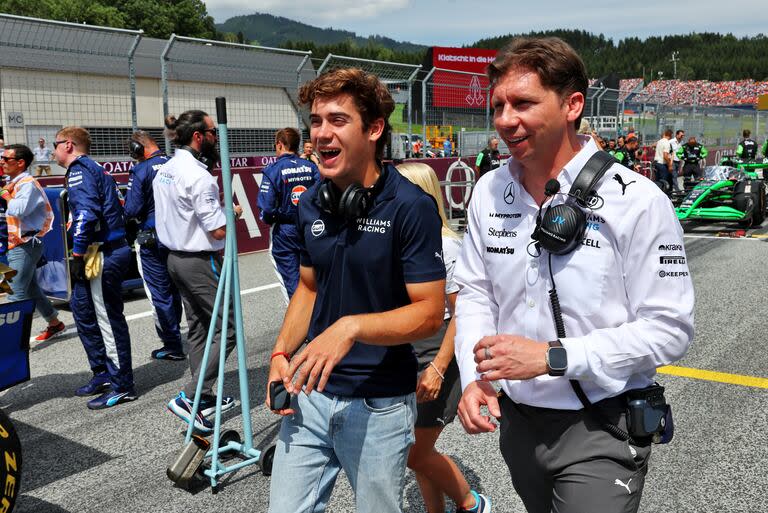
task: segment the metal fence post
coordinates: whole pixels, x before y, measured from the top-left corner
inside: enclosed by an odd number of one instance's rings
[[[433,67],[422,81],[422,142],[423,150],[426,150],[427,132],[426,134],[427,118],[427,84],[429,80],[437,69]]]
[[[297,69],[297,95],[301,85],[301,73],[305,64],[310,59],[311,51],[309,54],[305,55],[303,59]],[[301,114],[300,105],[297,104],[297,128],[299,132],[300,138],[300,148],[303,143],[302,118]]]
[[[140,30],[136,36],[133,44],[129,51],[129,78],[130,86],[131,106],[132,126],[132,130],[135,131],[138,129],[137,116],[136,93],[136,87],[135,66],[134,59],[135,53],[142,36],[143,32]]]
[[[163,116],[163,120],[165,120],[169,114],[168,93],[167,59],[167,57],[174,42],[177,35],[173,33],[166,44],[161,54],[161,82],[162,96]],[[164,135],[165,145],[165,154],[171,156],[171,147],[172,149],[170,138],[166,135]]]
[[[421,68],[419,65],[408,78],[408,98],[407,102],[408,112],[408,138],[407,142],[408,148],[408,154],[410,153],[412,137],[413,130],[412,127],[412,114],[413,110],[412,105],[412,84]]]

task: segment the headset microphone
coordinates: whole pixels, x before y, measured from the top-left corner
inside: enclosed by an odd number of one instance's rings
[[[560,182],[554,179],[551,179],[545,183],[545,195],[548,197],[555,195],[560,189]]]

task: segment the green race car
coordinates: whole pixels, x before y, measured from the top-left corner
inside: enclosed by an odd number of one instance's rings
[[[766,191],[765,182],[758,178],[754,169],[742,169],[727,165],[709,166],[704,169],[704,178],[690,190],[676,209],[678,220],[701,220],[734,221],[753,226],[761,224],[765,218],[766,210]],[[739,167],[746,165],[739,162]]]

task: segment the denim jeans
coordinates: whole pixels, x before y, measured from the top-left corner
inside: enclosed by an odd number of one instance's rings
[[[23,244],[17,246],[8,251],[8,262],[10,267],[16,270],[18,274],[13,278],[10,284],[14,293],[7,297],[10,302],[28,299],[35,299],[37,312],[48,322],[57,316],[57,312],[38,286],[36,275],[37,264],[43,252],[43,243],[34,237]]]
[[[401,513],[403,492],[408,452],[414,442],[415,394],[382,398],[354,398],[335,396],[315,391],[308,396],[304,392],[293,397],[291,406],[297,413],[283,419],[274,458],[270,494],[269,513],[319,513],[324,511],[331,494],[339,470],[343,468],[355,493],[356,509],[357,513]]]

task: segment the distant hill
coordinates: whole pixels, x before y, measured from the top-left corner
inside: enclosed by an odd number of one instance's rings
[[[290,41],[308,41],[320,46],[337,44],[348,41],[362,47],[373,43],[390,49],[397,52],[412,53],[423,52],[427,47],[407,42],[399,42],[392,39],[380,36],[360,37],[353,32],[330,28],[324,29],[281,17],[260,13],[250,15],[235,16],[216,26],[217,30],[224,33],[228,32],[235,34],[241,32],[247,40],[262,46],[279,47]]]

